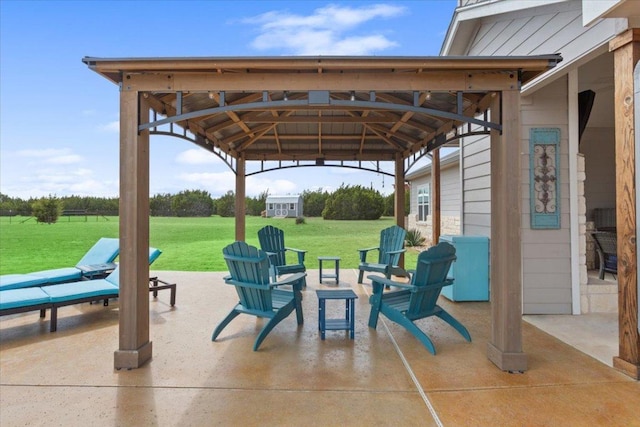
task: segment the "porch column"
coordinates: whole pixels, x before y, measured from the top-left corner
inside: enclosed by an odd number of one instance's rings
[[[640,27],[627,31],[610,42],[610,51],[614,51],[614,81],[616,181],[616,205],[618,276],[619,355],[612,360],[615,367],[635,379],[640,379],[640,338],[638,314],[637,237],[635,177],[638,172],[636,168],[635,133],[634,118],[639,113],[634,107],[634,68],[640,59]]]
[[[396,224],[402,228],[406,228],[405,219],[406,214],[405,209],[405,181],[404,160],[401,154],[396,154],[395,163],[395,199],[394,197],[395,204],[394,209],[396,220]],[[403,269],[405,264],[404,254],[401,254],[399,265]]]
[[[123,90],[120,95],[120,204],[119,208],[120,226],[120,237],[119,274],[120,281],[119,304],[119,348],[114,355],[114,368],[140,368],[152,355],[152,344],[149,340],[149,261],[149,135],[148,131],[138,132],[138,124],[149,122],[149,108],[144,98],[136,91]]]
[[[236,182],[235,205],[235,237],[236,241],[245,241],[246,231],[245,203],[246,191],[246,168],[244,155],[240,154],[237,159],[236,172]]]
[[[440,159],[439,148],[432,151],[431,184],[430,202],[432,209],[432,244],[434,245],[438,243],[441,230],[441,190],[440,185],[441,181],[440,172]]]
[[[520,95],[518,90],[508,90],[496,95],[492,100],[490,108],[492,121],[502,118],[502,134],[495,130],[491,131],[491,267],[490,273],[492,326],[491,331],[491,339],[488,345],[488,358],[503,371],[518,372],[527,370],[527,356],[522,350],[522,270],[521,247],[521,163]]]

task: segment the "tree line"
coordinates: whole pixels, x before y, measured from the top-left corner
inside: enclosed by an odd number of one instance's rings
[[[376,190],[359,186],[343,185],[332,193],[323,190],[303,191],[302,196],[305,216],[332,219],[358,220],[363,219],[378,219],[382,216],[394,216],[394,193],[384,197]],[[40,222],[53,223],[66,211],[85,212],[89,215],[117,216],[119,211],[119,197],[107,198],[80,196],[73,196],[32,198],[25,200],[8,196],[0,193],[0,215],[5,216],[10,215],[33,216]],[[209,192],[202,190],[185,190],[175,194],[156,194],[150,198],[150,215],[169,217],[208,217],[214,215],[229,217],[235,217],[235,193],[230,191],[218,198],[213,198]],[[266,208],[266,200],[269,194],[268,190],[255,197],[245,197],[245,215],[260,216]],[[405,198],[407,206],[409,201],[408,193]]]

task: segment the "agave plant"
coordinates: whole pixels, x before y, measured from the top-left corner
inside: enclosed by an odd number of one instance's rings
[[[409,229],[407,232],[405,240],[406,244],[407,247],[421,246],[424,244],[426,239],[422,236],[420,231],[417,229]]]

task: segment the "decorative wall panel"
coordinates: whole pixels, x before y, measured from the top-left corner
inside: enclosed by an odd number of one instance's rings
[[[560,229],[559,178],[559,158],[560,128],[531,128],[530,133],[530,191],[531,213],[531,229]]]

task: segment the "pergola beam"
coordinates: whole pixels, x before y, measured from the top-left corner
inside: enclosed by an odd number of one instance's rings
[[[143,74],[127,73],[123,90],[146,91],[194,91],[205,92],[254,90],[259,91],[282,91],[283,86],[289,91],[328,90],[335,91],[369,91],[373,88],[382,91],[428,90],[433,91],[465,91],[508,90],[519,86],[518,69],[505,72],[495,73],[454,71],[426,72],[418,74],[385,73],[305,74],[296,73],[286,74],[254,74],[250,73],[236,74],[172,73]]]

